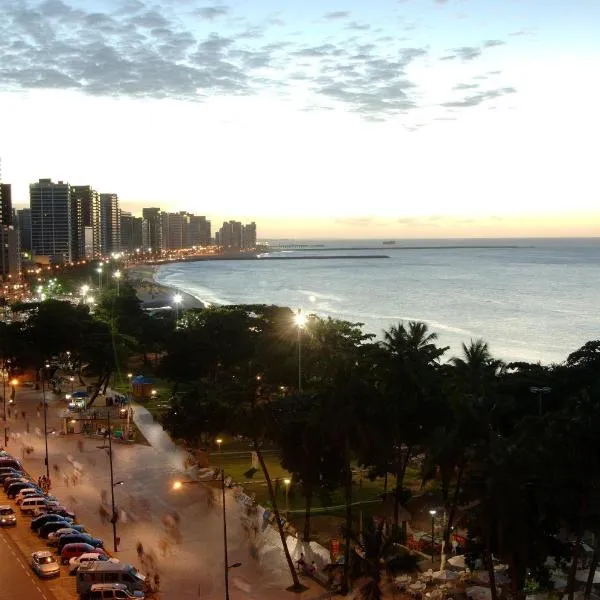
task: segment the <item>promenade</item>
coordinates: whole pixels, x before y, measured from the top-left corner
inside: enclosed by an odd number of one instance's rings
[[[134,420],[149,444],[129,445],[114,441],[113,446],[114,480],[125,482],[114,489],[120,520],[118,524],[119,549],[115,555],[123,562],[130,562],[146,573],[149,563],[141,564],[135,547],[140,542],[154,567],[148,574],[160,573],[160,591],[157,597],[166,600],[220,600],[224,599],[222,512],[219,496],[203,485],[185,485],[179,490],[172,489],[175,480],[191,480],[192,476],[184,467],[185,455],[142,406],[134,406]],[[58,414],[65,404],[59,397],[48,391],[48,430],[56,429],[57,433],[48,435],[49,462],[53,493],[64,504],[76,512],[78,520],[103,540],[107,549],[113,551],[112,525],[101,515],[101,499],[110,499],[109,459],[102,439],[78,434],[61,436]],[[241,566],[230,570],[230,600],[277,600],[288,597],[309,600],[329,598],[330,594],[314,581],[303,579],[308,589],[299,595],[284,591],[292,582],[280,546],[267,547],[256,540],[244,526],[244,511],[234,499],[231,490],[227,491],[229,565],[240,562]],[[7,450],[23,459],[26,469],[35,477],[45,472],[42,410],[38,413],[42,393],[31,389],[18,389],[16,399],[17,418],[9,418],[10,438]],[[180,521],[179,532],[173,536],[172,517],[175,513]],[[82,472],[79,482],[73,483],[74,465]],[[28,445],[34,449],[29,455],[23,451]]]

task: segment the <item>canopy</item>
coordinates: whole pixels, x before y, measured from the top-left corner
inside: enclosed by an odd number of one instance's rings
[[[590,570],[584,569],[576,571],[576,580],[580,582],[587,582],[589,571]],[[593,584],[600,584],[600,573],[597,569],[594,574]]]
[[[134,377],[132,380],[132,385],[149,385],[153,384],[153,380],[142,375],[141,375]]]
[[[77,392],[73,392],[71,395],[72,398],[88,398],[89,396],[90,395],[86,392],[82,391],[76,391]]]

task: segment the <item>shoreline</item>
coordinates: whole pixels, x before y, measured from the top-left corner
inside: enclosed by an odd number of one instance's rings
[[[159,267],[155,265],[144,264],[131,266],[126,269],[126,276],[128,281],[135,290],[137,296],[141,302],[144,309],[154,309],[167,307],[174,308],[175,306],[173,299],[176,294],[180,295],[182,299],[179,305],[182,310],[197,309],[201,309],[206,307],[204,303],[198,298],[189,293],[174,287],[157,282],[155,278]]]

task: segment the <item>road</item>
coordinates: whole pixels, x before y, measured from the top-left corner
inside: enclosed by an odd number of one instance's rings
[[[3,529],[0,533],[0,576],[1,588],[0,597],[15,600],[55,600],[55,596],[50,592],[45,582],[38,579],[31,569],[19,548],[9,537]]]
[[[223,600],[223,564],[222,513],[219,497],[211,499],[205,486],[186,486],[178,492],[171,487],[175,480],[186,480],[193,476],[184,469],[185,454],[176,446],[143,408],[137,408],[136,419],[149,444],[126,445],[115,441],[113,445],[115,480],[125,482],[115,489],[115,499],[125,520],[118,523],[118,532],[121,542],[116,555],[122,562],[134,564],[144,572],[152,571],[152,567],[141,565],[136,550],[138,540],[154,558],[154,571],[160,571],[161,600]],[[106,548],[112,552],[112,530],[110,524],[102,521],[99,510],[102,493],[110,495],[109,465],[106,451],[100,448],[101,440],[79,435],[57,435],[50,435],[48,441],[53,494],[77,513],[78,521],[94,534],[104,539]],[[234,499],[232,490],[227,490],[227,501],[229,562],[242,564],[230,573],[230,600],[281,600],[284,589],[292,583],[277,534],[273,528],[252,530],[246,510]],[[31,446],[34,452],[23,456],[25,467],[35,478],[44,472],[43,421],[36,413],[42,394],[33,390],[19,388],[15,400],[17,411],[26,411],[26,418],[9,419],[11,437],[7,450],[21,458],[23,446]],[[48,427],[60,429],[57,414],[66,405],[59,397],[49,392]],[[169,538],[162,519],[174,510],[181,518],[180,536],[176,542]],[[314,582],[306,581],[307,591],[295,596],[296,600],[311,600],[323,597],[324,590]],[[83,476],[75,488],[64,476],[73,473],[73,459],[82,466]],[[58,600],[63,600],[62,589],[54,591],[54,582],[48,583]],[[294,557],[302,551],[309,557],[310,551],[299,542]],[[14,539],[18,532],[8,533]],[[83,441],[83,451],[77,443]],[[25,432],[28,421],[30,433]]]

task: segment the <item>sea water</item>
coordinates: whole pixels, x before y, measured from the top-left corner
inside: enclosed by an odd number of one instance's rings
[[[587,239],[427,240],[398,241],[394,244],[383,244],[381,240],[302,241],[307,247],[298,250],[280,249],[270,255],[289,257],[329,255],[335,257],[324,260],[227,260],[169,264],[161,267],[156,274],[157,281],[189,293],[210,304],[265,303],[300,308],[305,312],[363,323],[364,330],[382,337],[383,331],[403,320],[424,321],[439,337],[439,344],[450,347],[446,358],[461,354],[461,345],[480,338],[488,342],[493,355],[507,361],[559,363],[588,340],[600,338],[600,238]],[[384,255],[390,258],[362,259],[366,255]],[[272,246],[292,243],[273,241]]]

